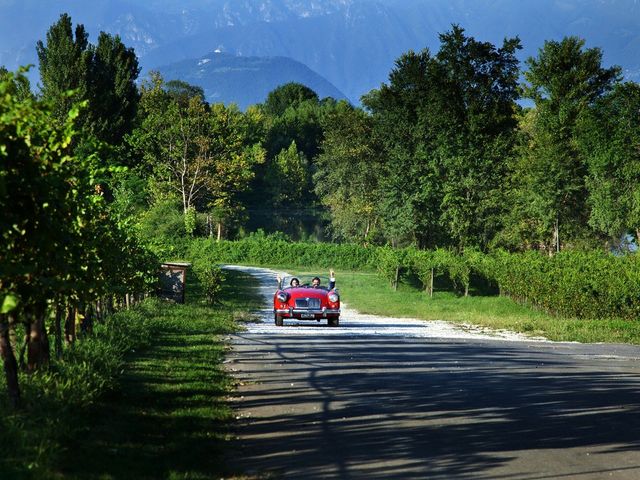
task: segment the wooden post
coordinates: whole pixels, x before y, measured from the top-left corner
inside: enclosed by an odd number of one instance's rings
[[[394,286],[394,291],[397,291],[399,280],[399,276],[400,268],[398,265],[396,268]]]

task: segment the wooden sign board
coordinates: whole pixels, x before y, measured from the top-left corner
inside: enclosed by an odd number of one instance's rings
[[[192,264],[186,263],[177,263],[164,263],[161,265],[160,278],[160,287],[159,296],[165,299],[174,301],[177,303],[185,303],[185,296],[186,278],[187,268]]]

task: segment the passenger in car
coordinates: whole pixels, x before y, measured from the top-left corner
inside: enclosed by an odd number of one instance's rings
[[[294,277],[294,278],[291,279],[290,284],[291,287],[298,287],[299,285],[300,284],[298,279]]]

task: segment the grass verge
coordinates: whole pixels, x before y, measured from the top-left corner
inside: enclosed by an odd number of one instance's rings
[[[121,387],[102,401],[97,410],[102,417],[101,422],[87,422],[88,433],[67,452],[63,478],[78,479],[190,479],[219,478],[223,473],[222,455],[227,436],[226,425],[233,414],[223,400],[233,385],[221,366],[225,350],[221,336],[237,330],[238,322],[250,316],[250,311],[261,306],[256,294],[249,294],[255,283],[251,277],[237,272],[228,272],[221,298],[221,304],[213,308],[203,303],[196,287],[192,287],[186,305],[169,305],[160,312],[158,320],[162,324],[148,349],[133,355],[121,380]]]
[[[132,336],[141,335],[143,340],[121,345],[124,351],[115,371],[103,380],[109,384],[97,385],[92,398],[76,399],[74,384],[91,378],[98,365],[57,380],[49,386],[24,383],[26,404],[22,412],[12,413],[4,407],[0,421],[0,446],[0,478],[113,479],[186,479],[219,478],[222,473],[221,453],[226,439],[226,424],[232,414],[223,399],[232,386],[221,365],[225,350],[222,336],[237,330],[238,322],[251,316],[248,312],[261,306],[260,297],[250,293],[255,282],[252,278],[237,272],[228,272],[219,305],[212,307],[203,302],[198,285],[189,285],[187,302],[184,306],[152,301],[134,310],[142,325],[129,331]]]
[[[430,320],[444,320],[456,323],[477,325],[497,329],[503,329],[535,336],[541,336],[556,341],[575,341],[589,343],[599,342],[640,344],[640,322],[629,321],[617,319],[574,319],[558,317],[518,304],[509,298],[478,293],[465,298],[455,292],[450,285],[441,284],[432,298],[409,280],[402,281],[396,292],[386,282],[372,272],[337,272],[337,284],[344,302],[363,313]],[[318,273],[280,266],[276,269],[300,275]]]

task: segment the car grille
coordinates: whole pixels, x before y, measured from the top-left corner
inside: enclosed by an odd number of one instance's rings
[[[295,300],[295,304],[296,308],[300,308],[319,309],[320,307],[320,299],[316,298],[299,298]]]

